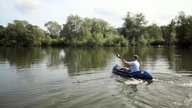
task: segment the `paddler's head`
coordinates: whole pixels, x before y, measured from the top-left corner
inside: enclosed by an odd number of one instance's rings
[[[139,56],[138,55],[134,55],[133,58],[134,60],[138,60],[139,58]]]

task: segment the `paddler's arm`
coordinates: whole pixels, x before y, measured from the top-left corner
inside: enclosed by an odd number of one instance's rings
[[[127,66],[127,67],[131,67],[131,66],[128,61],[127,62],[124,58],[123,60],[124,64],[128,65]]]
[[[124,58],[123,61],[123,62],[128,65],[129,65],[128,60],[127,62]]]

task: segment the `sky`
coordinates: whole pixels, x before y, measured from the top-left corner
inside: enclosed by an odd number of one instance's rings
[[[108,22],[111,26],[116,27],[122,27],[123,23],[124,23],[123,19],[126,15],[128,11],[129,12],[134,15],[140,13],[144,15],[146,20],[147,20],[149,25],[154,23],[160,26],[169,24],[171,20],[177,16],[179,12],[183,11],[187,15],[192,15],[192,0],[0,0],[0,25],[6,27],[8,23],[12,23],[14,19],[21,20],[25,20],[34,25],[37,25],[43,28],[45,23],[49,21],[55,21],[62,25],[66,23],[66,20],[69,15],[77,15],[82,18],[99,18],[104,20]]]

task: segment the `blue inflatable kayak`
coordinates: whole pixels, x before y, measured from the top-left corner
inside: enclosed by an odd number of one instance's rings
[[[152,75],[148,72],[144,70],[142,70],[134,72],[129,72],[125,70],[121,67],[117,65],[115,66],[114,66],[112,70],[113,70],[113,73],[127,77],[136,78],[142,79],[151,80],[153,79]]]

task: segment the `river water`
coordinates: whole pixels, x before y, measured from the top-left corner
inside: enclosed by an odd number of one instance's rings
[[[131,47],[127,48],[0,48],[0,108],[192,108],[192,50],[188,49],[179,49],[172,47]],[[132,55],[137,54],[140,56],[139,61],[142,69],[146,70],[152,74],[154,78],[152,81],[148,81],[130,78],[121,77],[112,73],[112,67],[117,64],[123,66],[122,61],[115,56],[117,52],[124,58],[128,60],[132,60]]]

